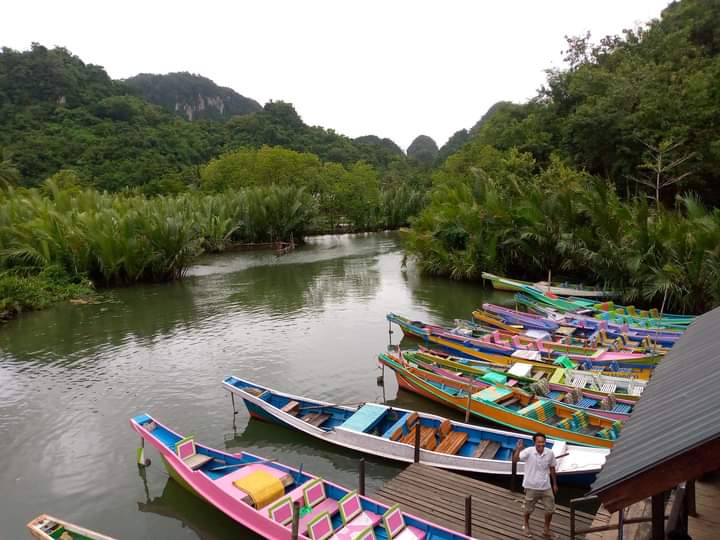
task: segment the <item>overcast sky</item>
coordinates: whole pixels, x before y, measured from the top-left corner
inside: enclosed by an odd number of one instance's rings
[[[291,101],[307,124],[323,126],[352,137],[368,134],[391,138],[405,149],[418,134],[428,134],[441,146],[456,130],[470,127],[498,100],[527,101],[544,81],[544,69],[560,66],[565,35],[579,35],[590,29],[595,40],[658,17],[668,0],[476,0],[472,1],[338,0],[187,1],[127,0],[123,2],[89,1],[29,0],[4,4],[0,21],[0,45],[25,50],[35,41],[47,46],[62,45],[89,63],[103,65],[112,78],[125,78],[141,72],[160,73],[186,71],[201,74],[263,104],[269,100]]]

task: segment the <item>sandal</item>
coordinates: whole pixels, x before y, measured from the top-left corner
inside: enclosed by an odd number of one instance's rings
[[[543,532],[543,537],[550,540],[560,540],[560,536],[555,533],[551,531],[552,532],[544,533]]]
[[[522,531],[525,536],[532,539],[533,535],[529,528],[524,525],[522,527]]]

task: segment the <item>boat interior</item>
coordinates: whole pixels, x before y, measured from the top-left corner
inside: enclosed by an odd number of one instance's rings
[[[473,376],[469,373],[440,368],[422,361],[426,359],[433,361],[432,357],[426,354],[416,355],[412,353],[405,353],[404,358],[413,362],[419,367],[431,373],[436,373],[465,385],[472,384],[482,389],[494,387],[499,390],[508,390],[508,400],[500,401],[503,406],[516,410],[523,405],[529,404],[523,393],[541,395],[548,400],[566,403],[573,408],[595,411],[608,411],[619,415],[630,414],[634,405],[626,401],[619,401],[612,395],[603,396],[582,391],[586,386],[569,388],[562,385],[561,381],[564,377],[564,369],[534,369],[533,365],[522,362],[515,363],[503,372],[498,370],[480,372],[480,376]],[[451,385],[441,384],[440,388],[444,391],[456,396],[463,393],[462,389]],[[613,392],[609,388],[617,386],[609,382],[602,386],[607,389],[599,392]],[[592,380],[591,373],[582,371],[588,375],[587,381],[581,377],[576,380],[585,383]],[[451,367],[463,369],[463,362],[450,363]],[[478,392],[482,399],[487,399],[483,395]],[[472,364],[466,369],[473,370]],[[437,381],[430,381],[434,386]],[[509,396],[516,389],[513,396]]]
[[[589,415],[583,410],[544,398],[538,398],[518,388],[503,386],[488,386],[477,391],[471,388],[470,399],[503,409],[517,415],[524,416],[541,424],[554,426],[564,430],[605,439],[616,440],[619,436],[622,422]],[[431,386],[449,397],[448,401],[464,407],[468,399],[467,384],[454,382],[445,377],[414,367],[404,368],[390,359],[392,369],[401,369],[411,374],[423,383]]]
[[[289,529],[292,525],[294,502],[300,503],[299,533],[314,539],[343,539],[360,538],[359,534],[372,532],[377,540],[395,538],[406,529],[411,538],[449,538],[453,536],[402,513],[397,506],[389,508],[365,497],[290,467],[246,453],[228,454],[194,443],[193,438],[184,438],[157,423],[149,415],[142,415],[133,419],[152,434],[154,438],[174,453],[191,469],[200,472],[215,483],[218,488],[239,502],[247,505]]]
[[[420,444],[423,449],[457,456],[496,460],[510,460],[518,438],[433,417],[421,415],[413,411],[400,410],[378,404],[368,403],[353,409],[290,398],[234,377],[225,380],[234,386],[267,402],[275,408],[299,418],[325,431],[330,431],[337,428],[347,429],[414,446],[416,429],[420,428]],[[548,447],[552,447],[552,443],[548,441]]]

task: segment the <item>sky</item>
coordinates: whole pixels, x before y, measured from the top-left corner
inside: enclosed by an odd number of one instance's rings
[[[533,97],[544,81],[546,68],[561,67],[566,35],[578,35],[591,31],[594,41],[659,17],[668,0],[451,0],[437,1],[413,0],[246,0],[202,2],[154,0],[136,1],[29,0],[4,4],[0,21],[0,45],[24,51],[33,42],[67,48],[86,62],[103,66],[112,78],[126,78],[139,73],[164,73],[182,71],[201,74],[263,104],[272,99],[291,102],[306,123],[332,129],[350,137],[372,134],[390,138],[405,149],[418,134],[430,135],[441,147],[456,130],[472,127],[493,103],[502,100],[523,102]]]

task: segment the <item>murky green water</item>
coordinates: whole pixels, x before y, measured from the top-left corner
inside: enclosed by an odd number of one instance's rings
[[[139,440],[127,423],[131,416],[148,411],[173,428],[211,446],[236,450],[246,449],[313,472],[349,486],[357,486],[357,453],[343,451],[266,423],[251,421],[240,403],[234,426],[230,399],[219,383],[226,375],[235,374],[283,390],[333,402],[380,401],[384,399],[405,407],[453,413],[404,391],[398,395],[395,381],[387,376],[385,388],[377,385],[376,355],[388,347],[388,310],[439,323],[466,316],[484,300],[500,300],[499,295],[473,285],[420,277],[412,266],[402,268],[402,254],[396,233],[312,238],[305,247],[281,258],[267,252],[225,254],[203,259],[183,282],[114,290],[105,304],[77,306],[65,304],[43,312],[27,314],[0,328],[0,538],[26,538],[25,523],[39,513],[49,513],[123,539],[249,538],[253,535],[167,478],[155,451],[148,450],[155,463],[141,477],[134,459]],[[401,468],[390,462],[370,458],[367,468],[367,490],[372,493]]]

